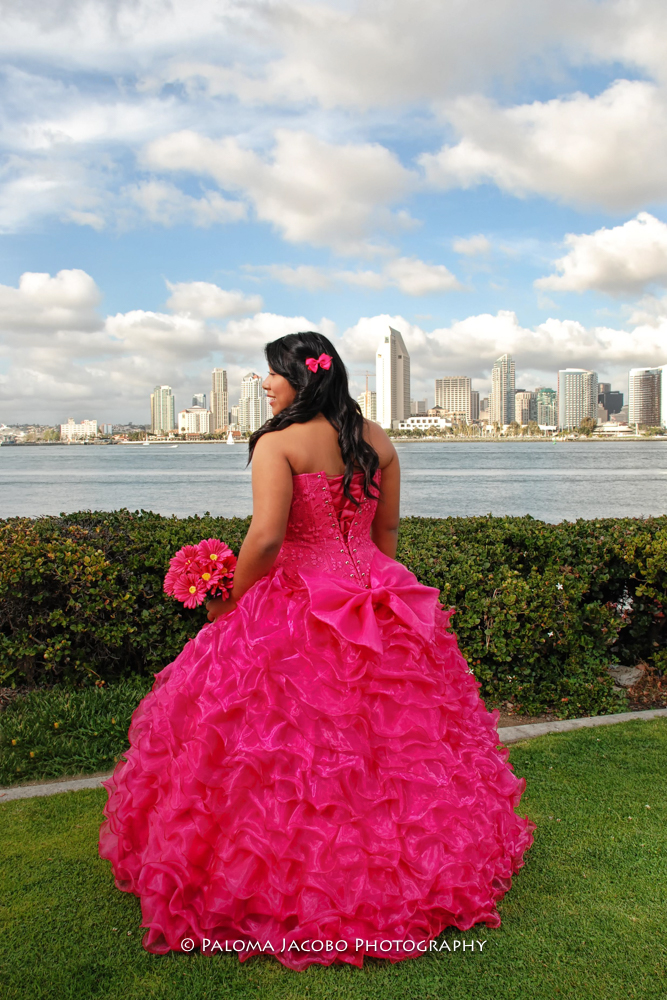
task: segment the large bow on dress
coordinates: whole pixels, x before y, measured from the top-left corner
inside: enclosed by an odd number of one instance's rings
[[[384,651],[375,609],[386,607],[398,618],[427,641],[431,641],[434,635],[435,611],[439,596],[439,589],[420,584],[414,575],[401,564],[378,552],[374,556],[370,571],[370,587],[366,587],[353,578],[346,578],[303,569],[299,573],[308,589],[311,603],[310,609],[313,615],[333,627],[342,637],[355,644],[367,646],[380,654]]]

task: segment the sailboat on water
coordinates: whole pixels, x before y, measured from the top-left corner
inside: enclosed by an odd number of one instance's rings
[[[226,442],[227,445],[234,445],[234,438],[232,433],[230,429]]]

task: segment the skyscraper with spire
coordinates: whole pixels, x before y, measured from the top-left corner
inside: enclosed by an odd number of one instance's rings
[[[377,349],[376,356],[376,397],[377,421],[382,427],[389,429],[399,421],[407,419],[410,415],[410,358],[401,333],[389,326],[389,332],[384,336]]]

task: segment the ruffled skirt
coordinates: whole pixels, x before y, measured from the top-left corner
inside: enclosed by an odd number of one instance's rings
[[[111,861],[117,886],[141,899],[145,948],[156,953],[202,947],[204,951],[236,951],[241,961],[259,952],[272,954],[292,969],[336,961],[361,965],[365,954],[397,960],[418,955],[445,927],[499,926],[497,907],[532,840],[533,823],[515,813],[525,782],[512,773],[506,749],[497,749],[496,714],[487,713],[443,611],[437,608],[434,637],[427,640],[383,604],[374,609],[383,652],[354,643],[312,612],[310,592],[278,568],[248,591],[235,610],[205,627],[161,673],[133,715],[129,736],[131,746],[105,785],[109,794],[100,836],[100,855]]]

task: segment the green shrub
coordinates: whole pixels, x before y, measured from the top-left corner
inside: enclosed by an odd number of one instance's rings
[[[153,678],[145,676],[127,678],[104,687],[90,686],[75,689],[63,684],[34,690],[14,699],[0,714],[0,785],[102,771],[111,771],[122,753],[127,750],[127,735],[132,715],[140,700],[150,688]]]
[[[182,546],[209,537],[222,537],[237,554],[250,520],[205,517],[167,518],[145,511],[132,513],[123,510],[111,513],[81,513],[32,520],[15,518],[0,523],[0,681],[47,683],[62,679],[75,683],[84,678],[109,680],[134,674],[157,671],[176,656],[186,641],[195,635],[203,621],[202,609],[189,610],[163,593],[162,586],[170,557]]]
[[[667,518],[598,520],[552,525],[526,517],[406,518],[401,523],[398,557],[426,584],[440,588],[443,603],[456,608],[453,626],[462,648],[482,686],[482,694],[494,704],[507,700],[528,713],[554,709],[563,717],[612,711],[623,705],[623,696],[616,692],[605,669],[610,662],[634,663],[642,659],[664,670],[666,629],[664,608],[667,598]],[[181,546],[210,536],[222,538],[237,553],[250,520],[206,517],[176,518],[123,510],[114,513],[88,512],[32,520],[15,518],[0,523],[0,681],[14,684],[91,683],[156,672],[173,659],[205,621],[203,609],[189,611],[163,593],[162,583],[171,555]]]

